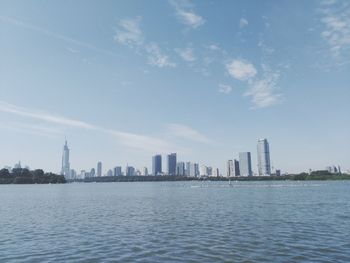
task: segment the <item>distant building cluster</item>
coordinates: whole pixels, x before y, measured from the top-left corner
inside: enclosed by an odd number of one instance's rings
[[[201,177],[218,177],[222,176],[231,177],[267,176],[275,175],[281,176],[281,170],[277,169],[275,171],[271,165],[269,142],[265,139],[259,139],[257,142],[257,174],[254,174],[253,170],[251,152],[239,152],[237,158],[230,159],[227,161],[226,170],[224,173],[220,173],[219,168],[203,165],[199,165],[199,163],[187,161],[178,161],[177,157],[177,153],[166,154],[164,160],[161,154],[157,154],[152,157],[152,168],[150,172],[146,166],[141,169],[137,169],[129,164],[123,169],[122,166],[116,166],[103,173],[103,166],[101,161],[97,162],[97,166],[89,171],[83,170],[79,173],[70,168],[69,155],[69,149],[66,140],[63,149],[61,174],[65,176],[66,179],[80,179],[105,176],[147,176],[151,175],[156,176],[161,176],[165,175],[170,176]],[[332,173],[341,173],[339,166],[330,166],[325,169]]]
[[[327,166],[326,169],[329,173],[336,174],[341,174],[341,169],[339,165],[338,166],[334,166],[335,165],[331,166]]]

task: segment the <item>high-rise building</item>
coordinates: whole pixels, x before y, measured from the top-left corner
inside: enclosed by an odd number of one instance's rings
[[[67,180],[70,176],[70,170],[69,153],[69,149],[67,143],[67,139],[63,148],[62,161],[62,168],[61,173]]]
[[[102,162],[98,162],[97,165],[97,176],[100,177],[102,176]]]
[[[209,166],[208,168],[207,166],[207,174],[208,176],[212,176],[213,174],[213,168]]]
[[[227,177],[231,177],[234,176],[234,171],[233,160],[228,160],[227,163]]]
[[[216,167],[213,171],[213,175],[211,176],[217,177],[221,176],[220,175],[218,167],[217,169]]]
[[[118,166],[114,167],[113,171],[113,175],[116,176],[122,176],[122,167],[121,166]]]
[[[176,175],[181,176],[185,176],[185,163],[183,162],[178,162],[176,165]]]
[[[257,148],[258,166],[258,170],[259,176],[270,176],[271,174],[270,154],[269,148],[269,144],[267,140],[268,139],[259,139],[258,141]]]
[[[191,162],[186,162],[185,169],[185,174],[186,176],[190,176]]]
[[[142,172],[143,177],[144,176],[148,176],[148,168],[147,167],[143,167]]]
[[[177,157],[176,153],[172,153],[167,155],[167,175],[176,175],[176,169]]]
[[[127,164],[125,171],[126,176],[134,176],[135,174],[135,168],[131,166],[128,166]]]
[[[208,176],[208,171],[207,166],[203,165],[201,165],[200,168],[200,177],[204,177]]]
[[[95,177],[95,170],[93,167],[90,172],[90,177]]]
[[[253,175],[252,172],[251,153],[249,152],[242,152],[240,153],[239,154],[239,160],[240,176],[251,176]]]
[[[197,175],[198,164],[194,163],[190,163],[190,167],[189,174],[190,177],[196,177]]]
[[[160,155],[156,155],[152,157],[152,175],[156,176],[157,175],[161,174],[162,172],[162,156]]]
[[[240,172],[239,161],[235,159],[234,159],[233,163],[234,169],[234,176],[240,176]]]
[[[113,171],[110,169],[108,170],[106,175],[109,177],[112,177],[113,175]]]

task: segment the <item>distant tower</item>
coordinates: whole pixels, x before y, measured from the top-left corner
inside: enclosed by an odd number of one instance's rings
[[[270,176],[271,174],[270,154],[269,148],[269,144],[267,140],[268,139],[259,139],[258,142],[257,146],[258,164],[258,170],[259,176]]]
[[[67,143],[67,139],[63,148],[62,161],[62,165],[61,174],[64,175],[65,178],[69,178],[70,172],[69,152],[69,149]]]
[[[249,152],[242,152],[240,153],[239,154],[239,160],[240,176],[251,176],[253,175],[252,170],[251,153]]]
[[[156,155],[152,157],[152,175],[154,176],[158,175],[162,173],[162,156],[160,155]]]
[[[234,173],[234,171],[233,160],[228,160],[227,165],[227,177],[232,177]]]
[[[240,176],[240,174],[239,161],[235,159],[234,160],[233,162],[234,166],[234,176]]]
[[[168,155],[167,156],[167,175],[176,175],[176,169],[177,159],[177,155],[176,153],[172,153]]]
[[[97,176],[100,177],[102,176],[102,162],[98,162],[97,165]]]

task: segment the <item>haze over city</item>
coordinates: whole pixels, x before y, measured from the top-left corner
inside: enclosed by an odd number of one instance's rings
[[[76,170],[94,168],[99,160],[107,167],[131,165],[140,168],[145,166],[151,169],[152,155],[176,152],[179,159],[217,167],[225,174],[227,160],[235,158],[239,152],[252,152],[253,171],[257,171],[256,148],[257,138],[269,138],[272,165],[284,172],[301,172],[310,169],[323,169],[329,165],[340,165],[344,170],[349,169],[350,129],[349,109],[350,89],[350,4],[346,1],[307,1],[301,5],[293,1],[263,1],[259,2],[235,1],[153,1],[148,6],[139,1],[106,1],[102,4],[91,1],[0,1],[0,119],[2,144],[0,154],[0,167],[20,161],[28,166],[57,172],[61,170],[62,147],[66,137],[69,142],[71,164]]]

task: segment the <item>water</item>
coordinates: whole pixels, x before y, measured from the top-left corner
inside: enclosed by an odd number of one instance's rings
[[[0,185],[0,262],[176,262],[311,262],[350,262],[350,182],[328,182],[233,182],[231,187],[225,182],[205,182],[102,183],[55,185]]]

